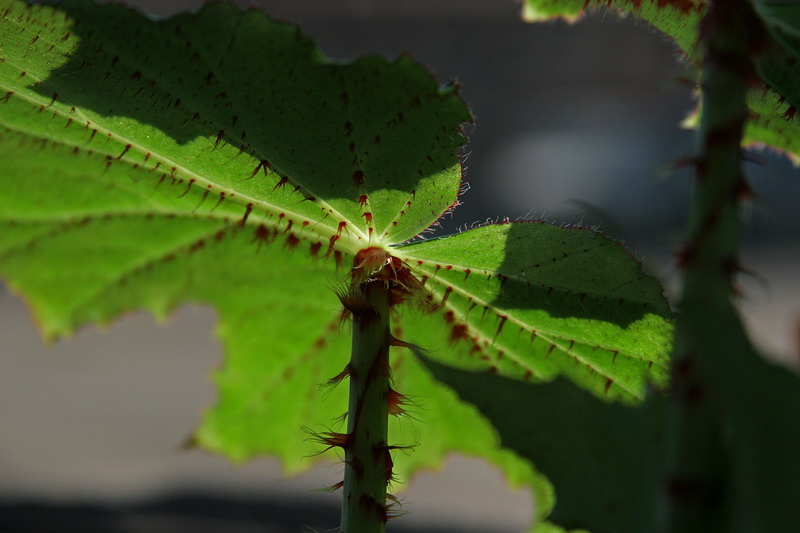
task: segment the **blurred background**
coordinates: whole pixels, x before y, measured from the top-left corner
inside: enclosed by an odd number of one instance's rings
[[[572,26],[561,22],[528,26],[519,19],[520,5],[511,0],[410,1],[375,0],[253,1],[273,16],[298,22],[328,56],[342,60],[371,52],[391,56],[406,52],[428,66],[441,81],[457,80],[477,119],[465,153],[469,188],[455,214],[443,221],[440,234],[501,218],[539,218],[556,223],[594,226],[625,243],[671,291],[675,285],[674,253],[680,243],[690,185],[688,173],[670,171],[671,162],[693,152],[693,134],[678,125],[695,104],[690,89],[679,81],[685,72],[672,45],[656,32],[636,22],[598,13]],[[163,328],[143,313],[124,316],[107,332],[87,327],[71,339],[44,347],[23,302],[0,285],[0,533],[75,531],[105,533],[183,532],[276,533],[332,530],[338,523],[339,496],[313,492],[340,479],[339,465],[320,466],[293,480],[282,479],[279,464],[266,458],[235,467],[222,458],[180,448],[204,409],[215,400],[207,375],[220,364],[221,348],[213,337],[214,313],[206,308],[182,307]],[[791,365],[800,358],[800,255],[797,172],[786,159],[760,152],[747,170],[760,199],[746,211],[743,263],[753,274],[743,278],[743,306],[751,332],[764,351]],[[393,532],[516,533],[528,526],[532,505],[528,492],[507,487],[499,473],[479,460],[453,455],[439,472],[426,472],[409,482],[404,497],[406,516],[390,525]],[[159,17],[200,7],[200,0],[127,2]]]

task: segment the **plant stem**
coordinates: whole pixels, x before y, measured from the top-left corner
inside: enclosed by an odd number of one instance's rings
[[[689,226],[689,240],[680,259],[685,271],[683,292],[677,324],[672,374],[672,397],[668,467],[666,524],[658,530],[679,533],[707,533],[728,531],[729,470],[724,419],[720,410],[720,389],[709,376],[727,371],[733,358],[743,357],[742,350],[750,349],[733,305],[732,279],[738,267],[739,199],[747,188],[741,169],[741,137],[747,115],[746,98],[748,77],[752,74],[748,34],[754,26],[751,8],[746,0],[711,1],[701,32],[705,49],[702,85],[702,116],[695,188]]]
[[[388,403],[390,374],[389,361],[389,295],[387,284],[382,281],[367,281],[358,285],[356,289],[362,298],[363,309],[353,313],[353,331],[352,354],[349,367],[350,381],[348,420],[348,440],[345,449],[345,468],[341,533],[383,533],[385,529],[387,484],[391,475],[391,460],[387,446],[388,422]]]

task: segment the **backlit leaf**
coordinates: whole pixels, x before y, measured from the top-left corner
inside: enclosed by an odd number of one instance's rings
[[[550,380],[561,373],[599,395],[630,400],[643,396],[646,375],[657,382],[664,380],[670,341],[669,309],[658,282],[642,273],[639,264],[616,242],[590,230],[564,230],[541,222],[493,225],[475,229],[455,236],[402,247],[396,252],[414,266],[442,306],[442,323],[439,329],[431,330],[429,318],[419,325],[420,334],[442,330],[462,354],[459,359],[517,379]],[[428,337],[423,347],[445,346],[443,340]]]
[[[467,372],[426,361],[435,377],[451,386],[461,398],[475,405],[497,428],[503,445],[530,459],[554,483],[556,502],[551,516],[543,516],[564,527],[588,529],[595,533],[656,533],[670,493],[675,497],[697,497],[702,493],[680,485],[681,479],[671,479],[668,469],[671,421],[667,399],[653,393],[643,405],[624,407],[601,402],[563,380],[536,386],[492,375]],[[796,451],[800,445],[800,385],[796,374],[764,360],[753,350],[731,309],[717,309],[706,328],[707,335],[697,349],[709,356],[700,363],[698,382],[704,387],[697,392],[711,399],[715,416],[705,423],[719,426],[726,439],[720,461],[724,468],[719,486],[711,487],[711,494],[727,500],[725,532],[792,531],[800,519],[800,510],[793,496],[800,474]]]
[[[426,286],[396,315],[396,336],[427,348],[434,358],[467,368],[490,368],[514,378],[541,381],[564,375],[601,397],[630,401],[641,396],[647,379],[662,381],[670,334],[669,311],[657,282],[640,273],[639,264],[618,245],[596,233],[534,223],[487,226],[447,239],[406,244],[455,204],[462,179],[458,149],[464,142],[460,127],[472,118],[454,86],[440,87],[427,71],[405,55],[390,61],[371,56],[347,63],[328,60],[294,26],[223,3],[208,4],[198,13],[155,22],[120,6],[99,6],[76,0],[52,7],[0,0],[0,275],[29,302],[45,337],[66,336],[85,323],[106,323],[130,310],[143,309],[162,317],[187,301],[215,307],[226,360],[213,377],[219,391],[218,403],[206,413],[195,438],[200,445],[241,461],[258,454],[277,454],[291,472],[309,466],[320,445],[307,440],[303,428],[334,424],[346,408],[344,387],[320,390],[348,361],[350,341],[332,288],[345,279],[356,252],[368,246],[382,246],[404,262]],[[411,354],[392,347],[396,388],[420,401],[412,414],[424,423],[402,418],[394,423],[391,438],[420,448],[394,459],[401,479],[455,451],[485,457],[501,467],[511,481],[533,485],[540,514],[552,507],[551,487],[529,464],[501,447],[488,422],[436,382]]]

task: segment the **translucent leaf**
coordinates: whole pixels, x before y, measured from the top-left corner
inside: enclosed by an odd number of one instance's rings
[[[527,1],[523,2],[523,19],[529,22],[534,22],[559,17],[569,21],[573,21],[581,15],[586,4],[585,0],[547,0]]]
[[[370,245],[388,249],[426,283],[396,317],[396,336],[428,348],[435,357],[466,367],[491,367],[511,377],[541,381],[563,374],[600,396],[630,400],[641,396],[646,379],[662,380],[670,332],[669,311],[659,288],[618,245],[596,233],[537,224],[493,225],[450,238],[401,246],[429,226],[455,203],[462,178],[458,150],[464,140],[459,128],[471,115],[453,86],[439,87],[425,69],[406,56],[389,61],[371,56],[350,63],[327,60],[294,26],[224,4],[208,4],[198,13],[155,22],[117,5],[100,7],[76,0],[53,7],[0,0],[0,276],[27,299],[46,337],[66,336],[85,323],[107,323],[128,310],[145,309],[163,317],[183,302],[207,303],[217,310],[226,360],[214,376],[219,392],[218,403],[206,413],[196,436],[197,443],[240,461],[258,454],[277,454],[291,472],[309,466],[320,445],[307,441],[303,426],[332,425],[345,410],[344,389],[319,390],[346,365],[350,344],[332,288],[343,280],[356,252]],[[434,380],[412,355],[393,347],[395,386],[419,403],[407,413],[423,422],[401,417],[391,429],[399,444],[421,444],[418,449],[394,458],[399,476],[436,464],[451,451],[483,456],[500,466],[512,482],[533,484],[542,513],[553,504],[550,485],[526,462],[500,447],[489,423]]]
[[[201,215],[221,201],[241,216],[247,213],[280,227],[292,222],[296,234],[330,243],[350,253],[369,243],[400,242],[424,230],[453,203],[462,179],[456,152],[464,142],[459,125],[472,117],[452,86],[441,90],[428,72],[405,55],[391,62],[371,56],[349,64],[327,61],[294,26],[270,20],[258,11],[242,11],[226,3],[209,4],[198,15],[183,15],[156,23],[119,6],[96,7],[90,2],[68,2],[61,10],[6,1],[2,27],[4,44],[0,78],[5,129],[27,138],[42,138],[72,152],[85,168],[124,167],[130,180],[186,192]],[[50,211],[52,200],[33,207]]]
[[[474,229],[455,236],[406,246],[396,252],[414,266],[444,311],[440,328],[433,330],[428,319],[418,325],[420,338],[425,338],[424,347],[444,346],[445,339],[435,339],[429,334],[444,332],[460,353],[458,359],[519,379],[550,380],[560,373],[599,395],[630,400],[643,396],[646,375],[663,382],[671,338],[670,311],[657,281],[642,273],[640,266],[618,243],[591,230],[569,230],[535,222],[494,225]]]
[[[635,408],[604,403],[562,380],[535,386],[497,376],[467,372],[426,361],[435,377],[454,388],[461,398],[477,406],[499,431],[503,445],[530,459],[554,483],[556,500],[551,516],[543,515],[563,527],[588,529],[595,533],[643,533],[663,531],[658,522],[668,494],[683,490],[668,469],[670,415],[665,398],[654,395]],[[697,349],[708,355],[695,378],[704,388],[694,392],[712,400],[714,416],[705,423],[719,427],[726,437],[721,458],[722,478],[711,487],[728,502],[725,532],[792,531],[800,520],[800,510],[792,495],[800,477],[800,462],[795,455],[800,443],[800,384],[795,374],[766,362],[754,352],[731,310],[718,312],[706,326],[707,338]],[[698,528],[685,533],[702,533]]]

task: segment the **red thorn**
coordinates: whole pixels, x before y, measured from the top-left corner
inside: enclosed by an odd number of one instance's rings
[[[467,324],[456,324],[452,326],[449,339],[453,342],[457,342],[459,340],[466,340],[470,339],[468,328]]]
[[[224,130],[219,130],[215,141],[213,145],[213,149],[216,149],[219,145],[220,143],[223,139],[225,134]]]
[[[417,348],[416,346],[410,343],[401,340],[392,335],[390,335],[387,343],[391,346],[407,348]]]
[[[130,144],[126,144],[122,152],[116,157],[116,160],[120,160],[130,149],[132,145]]]
[[[329,242],[328,248],[326,253],[326,257],[330,256],[331,254],[335,249],[335,244],[338,239],[339,239],[339,235],[338,234],[330,237]],[[338,262],[337,265],[338,267]]]
[[[334,387],[338,385],[342,380],[350,376],[351,372],[349,363],[341,372],[323,384],[323,387]]]
[[[300,242],[300,239],[292,232],[287,235],[285,243],[285,247],[291,250],[294,250]]]
[[[211,212],[212,212],[224,201],[226,194],[224,191],[221,191],[220,194],[218,201],[210,211]]]
[[[241,227],[245,225],[249,216],[252,211],[253,207],[253,203],[248,203],[246,206],[245,212],[239,222],[239,226]]]
[[[338,447],[346,450],[349,445],[349,434],[331,432],[317,433],[308,431],[311,435],[310,439],[327,446],[322,453],[331,449],[331,448]]]
[[[441,304],[444,305],[447,301],[449,297],[453,290],[453,286],[447,286],[447,287],[444,294],[442,298]]]
[[[368,196],[366,195],[360,195],[358,199],[358,203],[362,206],[366,206],[366,205],[368,202]]]
[[[282,176],[273,188],[272,190],[274,191],[281,188],[285,186],[288,182],[289,181],[287,176]]]
[[[401,416],[406,414],[406,409],[402,406],[410,404],[408,398],[404,395],[390,388],[389,387],[388,398],[389,414],[395,416]]]
[[[500,289],[502,290],[508,279],[508,277],[502,274],[498,273],[497,278],[500,282]]]
[[[395,519],[403,515],[403,513],[396,509],[397,504],[393,503],[385,506],[384,507],[383,517],[385,522]]]
[[[269,244],[272,240],[274,238],[274,234],[265,226],[261,223],[254,231],[254,236],[252,242],[257,243],[259,247],[263,244]]]
[[[250,177],[254,177],[258,172],[258,171],[263,169],[264,174],[266,177],[267,173],[267,169],[272,169],[271,165],[270,164],[267,160],[260,160],[260,161],[253,171],[251,172]]]
[[[201,249],[205,246],[205,242],[204,238],[192,243],[192,244],[189,249],[189,253],[192,253],[197,251]]]
[[[344,481],[341,481],[333,485],[319,489],[320,491],[325,492],[334,492],[344,487]]]
[[[210,191],[211,185],[209,185],[204,191],[202,195],[201,199],[197,206],[193,209],[193,213],[203,205],[208,196]]]
[[[188,194],[191,188],[195,181],[194,177],[187,182],[187,187],[185,191],[178,196],[178,198],[181,198]]]
[[[508,318],[509,317],[505,315],[501,315],[503,316],[500,316],[500,321],[497,329],[492,342],[496,341],[502,330],[504,325]]]

